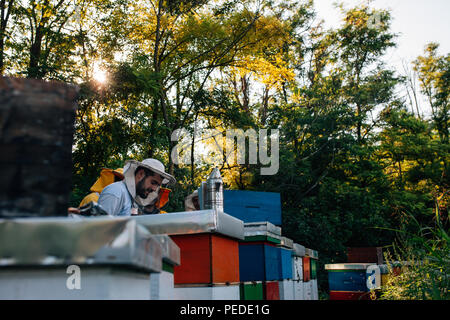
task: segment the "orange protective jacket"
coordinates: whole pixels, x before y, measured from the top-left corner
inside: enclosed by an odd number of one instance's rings
[[[79,206],[80,207],[87,204],[92,201],[97,202],[100,194],[104,188],[115,181],[115,177],[118,177],[121,181],[124,177],[122,168],[118,168],[114,170],[113,169],[103,168],[100,173],[99,177],[90,189],[91,193],[84,197]]]

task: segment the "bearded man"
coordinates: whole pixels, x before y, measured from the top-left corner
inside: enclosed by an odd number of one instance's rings
[[[134,214],[138,214],[138,211],[151,204],[159,197],[159,190],[162,185],[174,184],[176,181],[174,177],[166,172],[163,164],[159,161],[155,159],[146,159],[141,162],[133,160],[126,161],[124,168],[124,180],[113,183],[104,188],[99,197],[98,204],[109,214],[113,216],[128,216]]]

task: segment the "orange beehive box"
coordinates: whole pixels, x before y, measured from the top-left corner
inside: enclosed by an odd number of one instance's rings
[[[302,258],[303,260],[303,282],[307,282],[310,281],[311,277],[311,270],[310,257],[306,257],[306,256]]]
[[[180,265],[174,267],[174,284],[214,284],[239,283],[239,248],[237,240],[217,234],[207,233],[199,234],[171,235],[171,237],[180,249]]]

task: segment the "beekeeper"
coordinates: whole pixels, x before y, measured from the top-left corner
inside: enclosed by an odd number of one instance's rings
[[[185,199],[185,211],[193,211],[200,210],[198,191],[199,190],[195,190],[192,194],[188,195]]]
[[[113,183],[104,188],[99,197],[98,203],[105,211],[114,216],[128,216],[143,211],[143,208],[155,202],[159,195],[159,190],[162,185],[167,185],[174,184],[176,181],[173,176],[165,172],[165,167],[161,162],[155,159],[146,159],[141,162],[134,160],[127,160],[124,167],[124,180]]]

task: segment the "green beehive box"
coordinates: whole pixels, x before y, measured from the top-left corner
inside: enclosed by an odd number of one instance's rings
[[[281,236],[281,228],[276,226],[271,223],[267,221],[261,222],[249,222],[244,224],[244,230],[245,242],[255,242],[260,241],[273,243],[279,245],[281,244],[282,237]]]
[[[247,282],[243,283],[240,283],[240,300],[263,300],[263,287],[262,282]]]
[[[261,241],[273,243],[279,245],[281,242],[282,241],[274,236],[264,235],[256,235],[254,236],[245,236],[245,242],[254,242]]]
[[[310,268],[311,275],[311,279],[317,279],[317,260],[313,259],[310,260],[311,266],[311,270]]]

